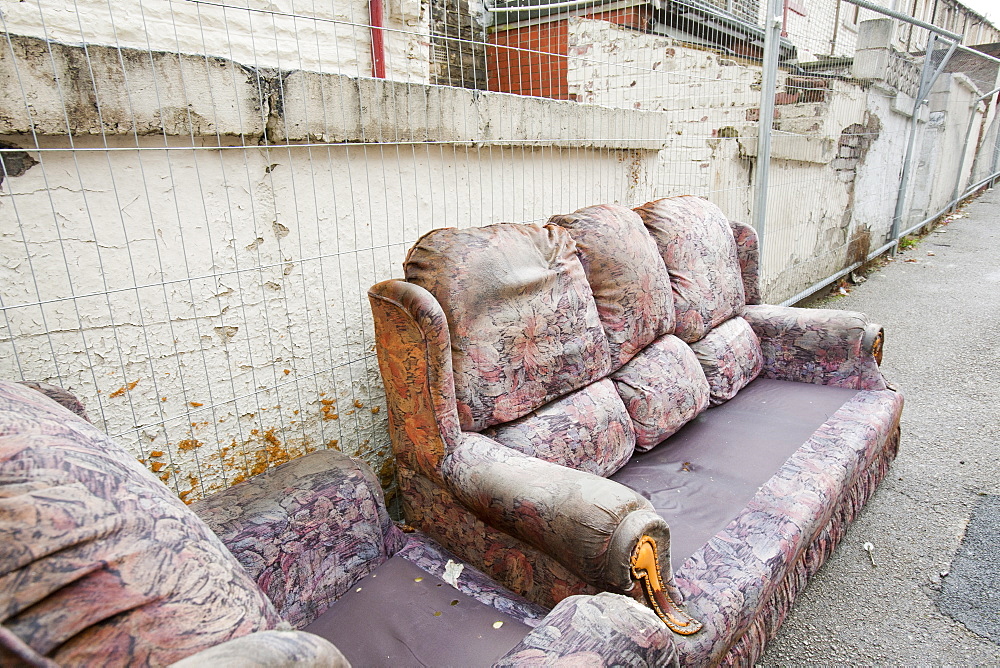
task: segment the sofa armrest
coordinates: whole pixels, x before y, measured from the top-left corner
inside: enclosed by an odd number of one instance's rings
[[[413,284],[394,279],[375,284],[368,293],[374,319],[378,359],[387,399],[390,435],[394,453],[401,464],[441,482],[440,462],[460,436],[460,424],[456,406],[450,337],[447,320],[437,300],[425,289]]]
[[[653,509],[649,501],[629,488],[608,479],[541,460],[508,448],[478,433],[463,433],[461,442],[443,461],[442,470],[446,484],[460,501],[485,523],[518,538],[553,557],[587,583],[604,590],[626,593],[636,598],[650,597],[649,603],[671,629],[680,633],[694,633],[701,625],[681,611],[679,594],[673,585],[670,564],[670,531],[668,525]]]
[[[171,668],[202,668],[207,665],[216,668],[350,668],[350,664],[334,644],[316,635],[300,631],[273,630],[254,633],[222,643],[171,664]]]
[[[271,600],[283,617],[299,629],[307,624],[363,577],[402,547],[406,536],[393,524],[385,509],[382,489],[368,467],[336,451],[326,450],[312,453],[286,463],[191,505],[192,510],[207,523]]]
[[[879,368],[883,337],[882,326],[869,322],[863,313],[826,309],[808,309],[767,305],[746,306],[744,317],[750,324],[760,341],[764,362],[761,375],[770,378],[867,390],[884,390],[886,385]]]
[[[746,223],[729,221],[736,241],[738,261],[740,266],[745,292],[745,303],[749,305],[756,305],[761,303],[759,272],[759,243],[757,234],[754,228]]]
[[[562,665],[612,666],[621,664],[669,667],[679,666],[677,651],[672,636],[652,611],[627,597],[610,593],[601,593],[593,596],[571,596],[558,603],[544,620],[516,646],[494,665],[501,668],[525,665]],[[623,661],[623,657],[630,657],[628,662]]]

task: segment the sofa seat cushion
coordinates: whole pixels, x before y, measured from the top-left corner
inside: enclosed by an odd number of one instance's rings
[[[430,292],[441,305],[449,326],[457,409],[462,430],[475,431],[514,420],[567,393],[604,377],[612,369],[608,345],[587,278],[568,231],[558,226],[499,224],[480,228],[435,230],[423,236],[411,249],[404,264],[406,279]]]
[[[706,200],[692,196],[659,199],[636,208],[654,239],[671,277],[676,320],[674,334],[689,344],[705,336],[712,328],[741,313],[745,304],[745,293],[736,242],[730,223],[719,208]]]
[[[650,500],[656,510],[670,525],[672,562],[675,569],[739,514],[758,491],[798,448],[839,409],[857,394],[857,390],[758,378],[727,403],[707,410],[655,450],[635,455],[612,479],[635,490]]]
[[[665,335],[645,348],[628,363],[611,376],[633,422],[635,433],[636,451],[649,450],[674,433],[709,405],[709,386],[695,354],[684,342],[672,335]]]
[[[760,374],[762,366],[762,357],[761,346],[756,335],[747,321],[740,317],[734,317],[714,328],[703,338],[690,345],[702,367],[709,385],[711,406],[718,405],[731,399],[740,390]]]
[[[303,629],[332,641],[354,666],[467,666],[490,665],[516,646],[532,629],[514,618],[480,602],[397,554],[359,582],[330,608]]]
[[[506,446],[543,460],[606,477],[618,470],[626,463],[634,450],[636,439],[632,421],[611,379],[604,379],[562,397],[515,421],[485,430],[481,433]]]
[[[281,621],[272,605],[207,525],[142,465],[92,425],[32,389],[0,381],[0,608],[3,627],[36,652],[62,665],[165,665],[226,641],[276,626]],[[11,639],[0,639],[0,665],[11,661],[4,648]]]
[[[580,209],[571,214],[553,216],[548,222],[567,228],[574,240],[595,299],[611,352],[613,368],[617,369],[628,361],[645,346],[661,336],[673,332],[675,318],[669,274],[660,256],[656,245],[638,214],[622,205],[604,204]]]

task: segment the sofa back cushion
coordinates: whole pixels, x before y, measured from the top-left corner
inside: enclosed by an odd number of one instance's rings
[[[566,230],[557,226],[498,224],[480,228],[435,230],[423,236],[411,249],[404,264],[406,279],[428,290],[441,305],[449,324],[456,395],[461,428],[471,432],[522,417],[552,400],[605,376],[610,371],[610,354],[595,303],[572,238]]]
[[[587,275],[610,348],[613,368],[618,368],[627,362],[641,349],[664,334],[672,332],[674,325],[674,311],[669,274],[659,255],[656,245],[647,231],[641,218],[633,211],[620,205],[604,204],[584,208],[570,214],[553,216],[548,222],[567,228],[577,245],[577,251]]]
[[[709,386],[698,360],[689,346],[673,335],[665,335],[642,350],[627,364],[613,373],[611,377],[632,419],[636,437],[636,449],[640,451],[649,450],[670,436],[705,409],[709,403]]]
[[[506,446],[543,460],[606,477],[618,470],[627,462],[635,447],[635,434],[632,421],[611,380],[606,378],[564,396],[515,421],[487,429],[483,433]]]
[[[275,627],[280,620],[272,605],[210,529],[149,471],[92,425],[32,389],[0,381],[0,621],[11,636],[0,638],[0,665],[12,662],[12,656],[33,652],[65,665],[165,665],[227,640]]]
[[[709,385],[710,397],[710,404],[714,406],[725,402],[734,397],[736,393],[757,377],[762,369],[763,360],[761,348],[758,338],[747,321],[741,317],[734,317],[714,328],[705,337],[690,345],[701,365]]]
[[[715,326],[741,313],[746,301],[735,239],[729,222],[719,208],[702,198],[683,196],[662,199],[650,202],[636,209],[656,242],[671,279],[676,317],[674,334],[689,343],[699,340]]]

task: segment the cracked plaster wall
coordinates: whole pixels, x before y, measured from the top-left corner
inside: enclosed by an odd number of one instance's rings
[[[148,59],[89,46],[89,61],[78,47],[43,42],[21,36],[0,54],[0,79],[21,81],[27,94],[0,99],[0,138],[27,168],[10,172],[0,189],[0,376],[55,382],[81,396],[93,419],[189,502],[313,448],[335,447],[368,461],[392,487],[385,409],[365,291],[376,281],[400,275],[404,253],[420,235],[435,227],[535,221],[597,202],[641,203],[651,198],[661,115],[644,111],[590,108],[573,103],[299,71],[261,71],[227,60],[160,54]],[[579,119],[587,116],[610,128],[600,137],[589,136]],[[80,76],[80,62],[95,65],[94,75]],[[157,100],[149,90],[171,91]]]
[[[765,250],[762,261],[765,299],[777,304],[855,262],[888,240],[905,152],[913,100],[907,94],[920,65],[907,62],[889,71],[881,64],[899,59],[890,46],[892,36],[882,21],[865,24],[866,60],[857,59],[854,65],[889,77],[900,90],[882,80],[857,81],[780,75],[773,128]],[[569,18],[568,80],[570,92],[583,100],[609,106],[662,111],[668,120],[654,185],[656,197],[687,194],[707,196],[735,220],[751,220],[760,98],[760,67],[724,57],[709,50],[681,45],[668,38],[626,29],[604,20]],[[932,122],[925,125],[926,110],[920,117],[915,169],[902,230],[935,213],[950,200],[961,155],[965,153],[964,179],[971,172],[978,133],[974,132],[969,146],[962,146],[973,88],[966,76],[942,75],[930,104]]]
[[[207,55],[233,60],[257,68],[282,68],[370,76],[372,72],[368,4],[366,0],[328,3],[297,3],[293,0],[222,0],[218,2],[147,0],[140,2],[108,2],[104,0],[77,0],[73,2],[7,2],[3,4],[3,27],[6,32],[69,44],[118,46],[146,51]],[[428,8],[422,0],[389,0],[385,2],[384,33],[387,78],[403,81],[429,82],[430,48]]]

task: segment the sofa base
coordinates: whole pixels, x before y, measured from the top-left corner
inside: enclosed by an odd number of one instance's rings
[[[740,514],[684,563],[674,576],[690,613],[706,625],[696,636],[676,638],[682,665],[710,665],[726,660],[742,664],[756,657],[778,629],[794,598],[837,545],[846,530],[885,475],[898,449],[902,396],[889,390],[860,392],[816,431],[763,487]]]
[[[897,454],[900,434],[898,425],[881,454],[868,468],[842,501],[833,517],[772,593],[764,607],[744,633],[729,649],[721,661],[721,665],[754,665],[763,654],[766,646],[777,634],[797,596],[805,590],[808,580],[814,576],[837,548],[850,526],[887,474],[891,464]]]

